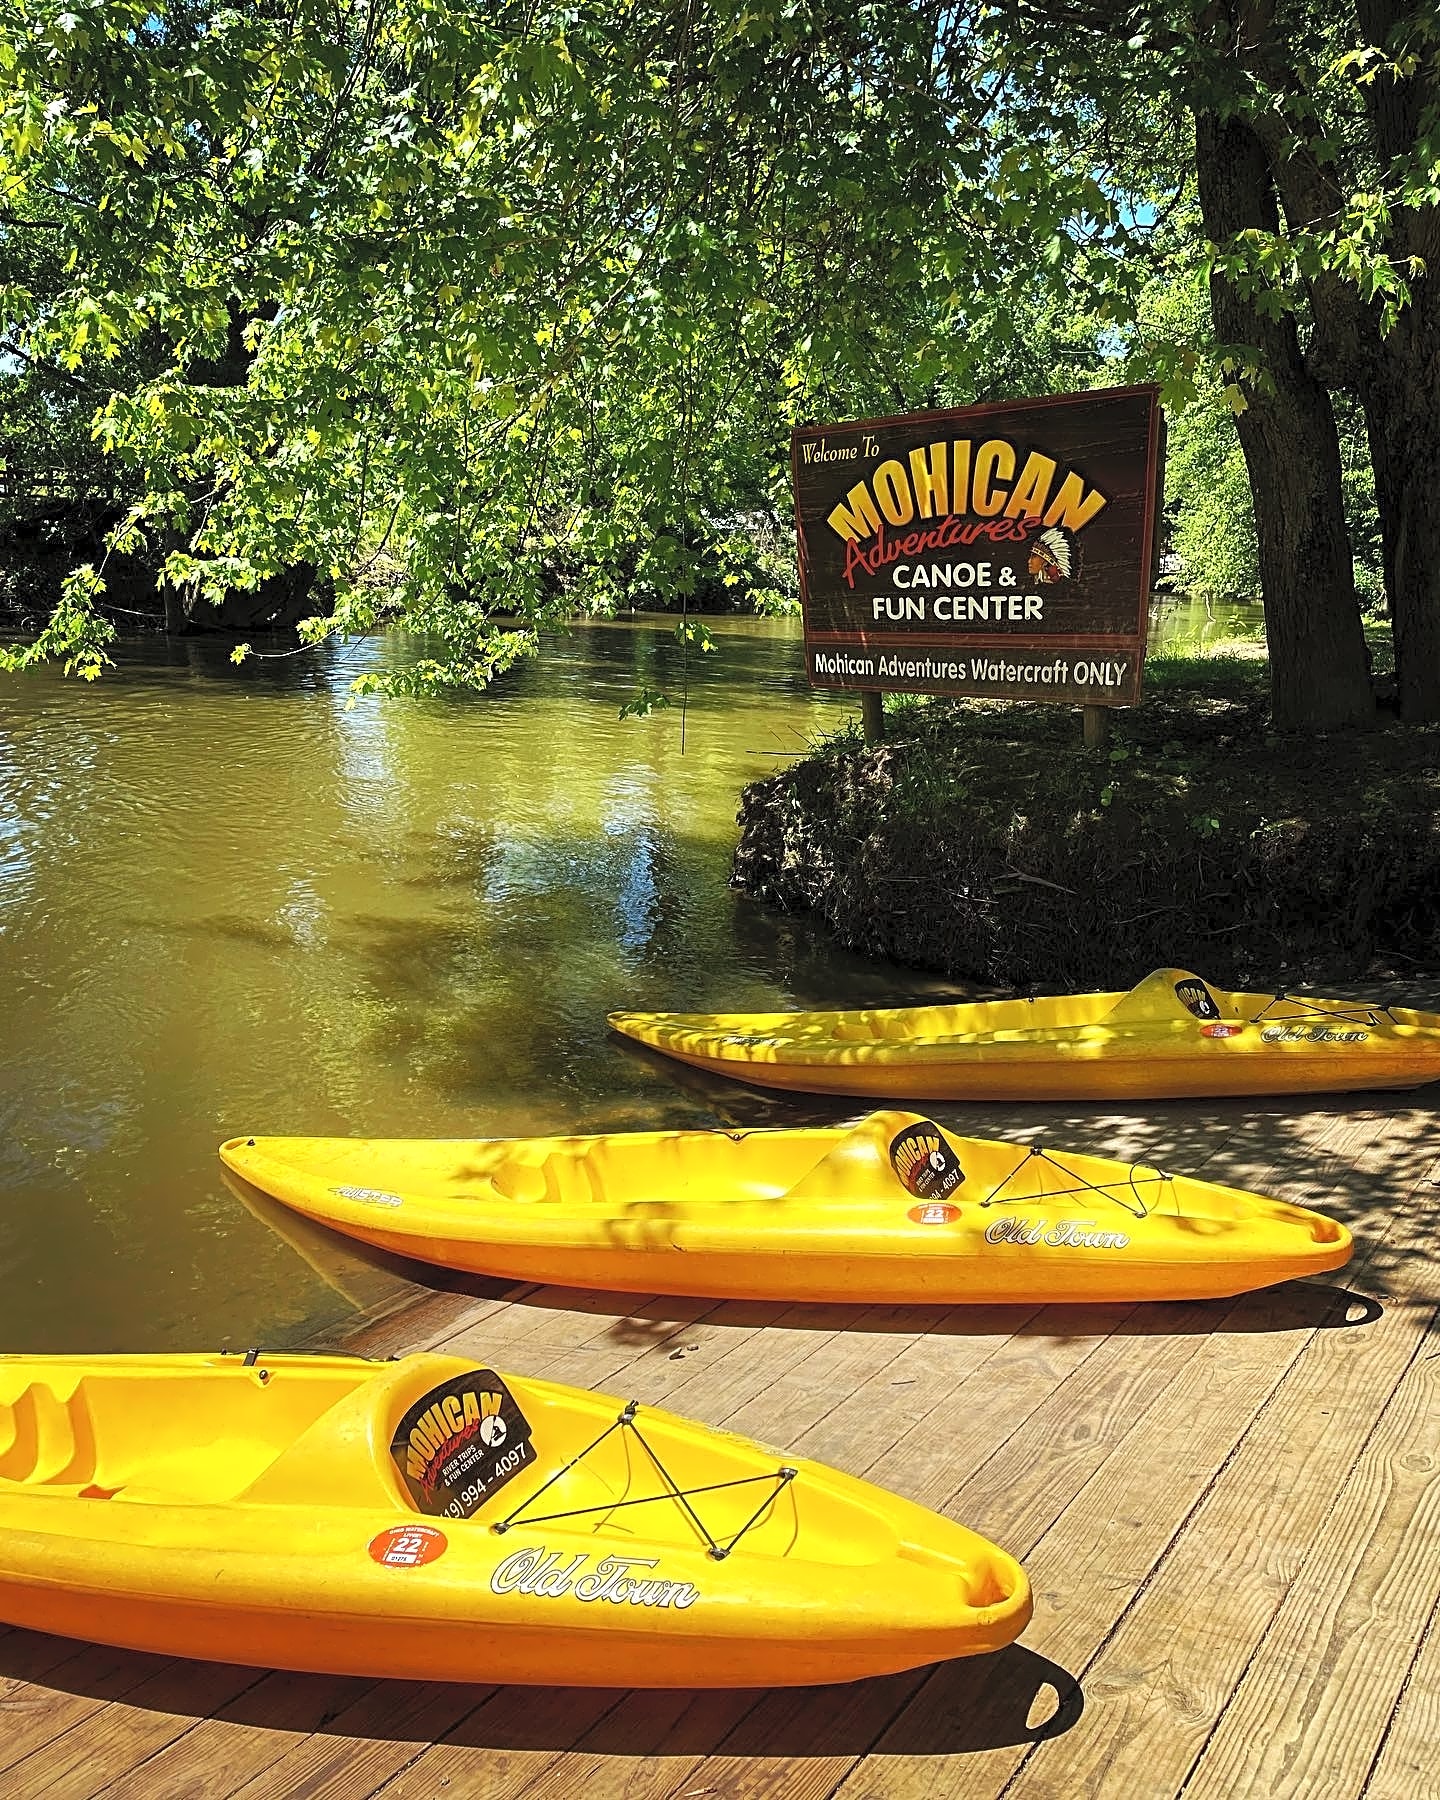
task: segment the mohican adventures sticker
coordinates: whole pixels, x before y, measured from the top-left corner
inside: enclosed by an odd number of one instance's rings
[[[933,1122],[923,1121],[898,1134],[890,1143],[889,1152],[893,1168],[906,1190],[917,1198],[926,1201],[942,1200],[960,1186],[965,1178],[964,1171],[940,1130]]]
[[[1211,1021],[1218,1020],[1221,1016],[1220,1008],[1207,986],[1201,979],[1191,977],[1174,983],[1174,991],[1181,1004],[1194,1016],[1202,1020]]]
[[[457,1376],[427,1393],[405,1413],[392,1440],[391,1452],[399,1474],[419,1512],[458,1520],[472,1516],[485,1501],[536,1459],[530,1425],[502,1380],[491,1370],[479,1369]]]

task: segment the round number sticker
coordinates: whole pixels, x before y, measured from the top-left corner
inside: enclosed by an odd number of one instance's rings
[[[371,1558],[383,1566],[395,1568],[417,1567],[433,1562],[443,1555],[448,1546],[447,1538],[441,1530],[425,1525],[406,1525],[388,1528],[371,1540],[368,1547]]]
[[[961,1215],[959,1207],[943,1202],[933,1202],[911,1208],[907,1214],[908,1219],[915,1223],[923,1225],[947,1225],[959,1219]]]

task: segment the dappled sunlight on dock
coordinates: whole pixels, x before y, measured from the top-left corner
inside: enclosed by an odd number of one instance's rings
[[[999,1654],[846,1687],[723,1693],[476,1689],[285,1675],[181,1663],[0,1630],[1,1793],[12,1795],[402,1796],[473,1794],[540,1800],[823,1795],[842,1800],[1016,1800],[1094,1792],[1151,1800],[1249,1794],[1410,1800],[1438,1785],[1433,1720],[1440,1676],[1430,1616],[1440,1563],[1430,1519],[1440,1493],[1440,1408],[1435,1405],[1440,1149],[1431,1094],[1310,1102],[1176,1102],[1129,1114],[1112,1106],[935,1108],[947,1127],[1138,1159],[1320,1208],[1355,1228],[1358,1254],[1343,1274],[1219,1301],[1065,1307],[809,1306],[518,1288],[467,1278],[367,1325],[349,1345],[376,1357],[427,1346],[657,1404],[864,1475],[971,1525],[1023,1559],[1037,1606],[1023,1642]]]

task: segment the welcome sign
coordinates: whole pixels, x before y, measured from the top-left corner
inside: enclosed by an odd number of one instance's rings
[[[1163,422],[1154,385],[800,428],[791,440],[801,589],[809,680],[817,686],[1123,705],[1139,700],[1163,453]]]

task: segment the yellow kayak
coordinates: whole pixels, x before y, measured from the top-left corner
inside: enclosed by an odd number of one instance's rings
[[[613,1030],[705,1071],[768,1087],[884,1098],[1049,1100],[1278,1094],[1409,1087],[1440,1079],[1440,1014],[1335,999],[1223,990],[1184,970],[1156,970],[1130,991],[886,1009],[752,1014],[611,1013]]]
[[[0,1622],[138,1650],[285,1669],[469,1682],[662,1687],[778,1685],[846,1681],[1000,1648],[1022,1632],[1032,1609],[1026,1576],[1012,1557],[964,1527],[868,1483],[660,1411],[431,1354],[378,1364],[353,1357],[232,1355],[0,1356]]]
[[[301,1213],[378,1247],[442,1266],[503,1277],[640,1292],[824,1301],[1021,1303],[1216,1297],[1339,1268],[1353,1252],[1346,1227],[1303,1208],[1160,1171],[1078,1154],[954,1136],[918,1114],[882,1111],[851,1128],[740,1132],[694,1130],[516,1141],[233,1138],[219,1152],[233,1174]]]

